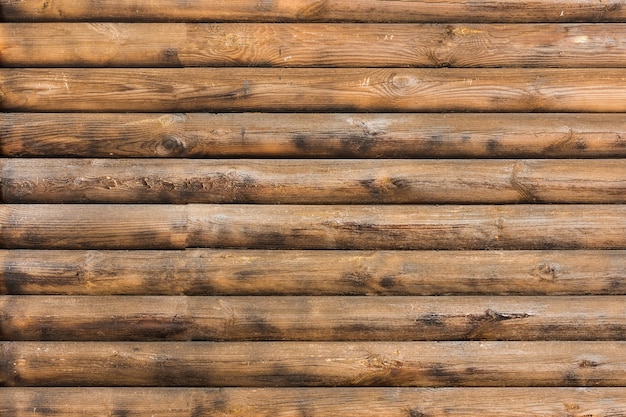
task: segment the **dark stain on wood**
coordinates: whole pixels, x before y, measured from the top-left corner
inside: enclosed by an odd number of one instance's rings
[[[436,363],[427,368],[427,375],[435,380],[438,386],[449,385],[455,386],[459,384],[462,380],[462,379],[458,372],[448,369],[445,364],[440,363]]]
[[[446,316],[441,314],[435,313],[428,313],[417,318],[416,321],[420,326],[443,328],[447,327],[446,326]]]

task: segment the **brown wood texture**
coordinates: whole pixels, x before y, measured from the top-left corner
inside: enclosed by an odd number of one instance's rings
[[[139,2],[131,0],[101,0],[95,8],[90,0],[56,0],[52,1],[30,0],[0,0],[0,8],[2,21],[166,21],[251,21],[255,22],[298,21],[315,21],[442,22],[535,22],[539,21],[552,22],[586,21],[595,22],[620,22],[626,19],[626,11],[621,0],[526,0],[522,2],[513,0],[504,1],[486,0],[450,0],[446,1],[418,0],[393,2],[385,0],[364,0],[357,2],[349,0],[216,0],[209,2],[198,0],[152,0],[148,2]]]
[[[0,244],[4,247],[16,247],[51,249],[56,247],[78,249],[92,246],[111,249],[126,249],[135,247],[177,249],[185,249],[188,232],[187,210],[185,206],[162,206],[138,205],[127,206],[113,205],[16,205],[1,205],[0,210]]]
[[[618,250],[600,251],[356,251],[238,250],[190,249],[183,251],[104,251],[0,250],[0,294],[23,295],[255,295],[403,295],[407,296],[434,295],[626,295],[626,252]]]
[[[370,388],[159,388],[4,388],[0,393],[0,413],[17,417],[47,416],[54,411],[53,415],[61,417],[81,417],[85,415],[124,415],[130,417],[150,415],[169,417],[191,417],[195,415],[224,415],[281,417],[302,415],[311,416],[324,416],[336,414],[338,410],[360,416],[414,417],[419,416],[442,417],[500,417],[591,416],[604,417],[626,415],[626,389],[621,388]]]
[[[0,342],[3,364],[0,382],[1,386],[113,386],[296,387],[379,386],[432,387],[445,386],[468,387],[539,387],[577,386],[622,387],[626,384],[626,342],[483,342],[141,342]]]
[[[311,249],[583,249],[615,249],[626,248],[626,207],[622,205],[524,205],[436,206],[432,205],[414,206],[343,206],[209,205],[189,205],[189,228],[188,247],[240,247]]]
[[[182,249],[186,247],[305,249],[626,249],[626,205],[480,205],[474,206],[444,205],[351,205],[316,206],[312,205],[217,205],[208,204],[172,205],[48,205],[4,205],[0,206],[0,245],[10,249]]]
[[[582,160],[338,160],[275,160],[221,160],[53,159],[0,159],[1,198],[4,203],[176,203],[339,204],[460,204],[565,203],[626,203],[626,165],[622,159]]]
[[[0,62],[6,67],[176,67],[199,66],[324,67],[592,67],[623,67],[626,63],[626,28],[620,24],[583,24],[431,25],[347,24],[217,24],[57,23],[29,23],[12,24],[0,24]]]
[[[102,297],[48,296],[0,296],[0,339],[17,341],[40,340],[87,341],[151,341],[167,340],[190,341],[424,341],[451,340],[626,340],[626,297],[603,297],[600,304],[596,296],[586,297],[463,297],[459,296],[443,297],[287,297],[142,297],[110,296]]]
[[[11,111],[161,112],[176,111],[271,111],[382,112],[386,111],[413,112],[478,111],[483,112],[626,112],[626,69],[569,69],[483,68],[479,69],[449,68],[432,69],[377,68],[210,68],[144,69],[98,68],[26,69],[4,68],[0,70],[0,110]]]
[[[153,157],[220,158],[226,157],[323,158],[349,157],[354,158],[503,158],[518,157],[561,158],[599,158],[626,157],[626,120],[613,114],[409,114],[405,113],[385,114],[288,114],[226,113],[218,114],[196,113],[179,114],[67,113],[4,113],[0,119],[0,155],[14,157],[70,156],[79,157]]]

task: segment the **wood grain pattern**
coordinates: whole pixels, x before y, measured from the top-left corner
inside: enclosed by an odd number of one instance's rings
[[[287,297],[202,297],[48,296],[0,296],[0,339],[16,341],[40,340],[87,341],[158,341],[162,340],[199,341],[419,341],[455,340],[511,340],[522,341],[545,340],[626,340],[626,297],[492,297],[404,297]]]
[[[2,248],[17,249],[182,249],[186,247],[310,249],[626,249],[626,205],[479,205],[475,206],[387,205],[350,206],[346,205],[321,206],[305,205],[223,205],[200,204],[180,205],[38,205],[35,211],[31,205],[0,205],[0,235]]]
[[[441,386],[472,387],[535,387],[574,386],[623,387],[626,382],[626,342],[482,342],[150,342],[0,342],[3,363],[0,386],[110,386],[258,387],[373,386],[436,387]]]
[[[236,295],[403,295],[407,296],[434,295],[626,295],[626,252],[618,250],[598,251],[356,251],[240,250],[188,249],[184,251],[106,251],[0,250],[0,294],[25,295]]]
[[[270,1],[244,0],[216,0],[209,2],[198,0],[152,0],[148,2],[138,2],[131,0],[102,0],[95,9],[90,0],[56,0],[52,2],[37,0],[0,0],[3,21],[159,21],[265,21],[269,22],[284,21],[367,21],[390,22],[557,22],[583,21],[598,22],[620,22],[626,19],[626,11],[622,2],[618,0],[608,0],[600,2],[593,0],[527,0],[522,3],[514,0],[503,1],[487,0],[452,0],[444,1],[418,0],[393,2],[382,0],[364,0],[357,2],[349,0],[276,0]]]
[[[129,206],[111,205],[1,205],[0,210],[0,246],[5,247],[18,247],[48,249],[58,248],[79,249],[89,247],[113,249],[125,249],[135,247],[170,249],[183,249],[186,245],[188,220],[185,206],[164,206],[136,205]]]
[[[120,388],[7,388],[0,389],[0,412],[17,417],[48,416],[51,409],[58,417],[81,417],[85,415],[124,415],[130,417],[150,415],[169,417],[187,417],[217,413],[224,415],[282,417],[298,415],[325,416],[341,411],[361,416],[413,417],[417,416],[446,417],[467,417],[472,416],[495,417],[538,417],[567,415],[576,417],[589,416],[607,417],[626,414],[626,389],[620,388],[358,388]]]
[[[304,295],[476,295],[480,294],[511,295],[626,295],[626,252],[617,250],[605,251],[315,251],[220,250],[190,249],[185,251],[83,251],[25,250],[0,251],[0,293],[18,295]]]
[[[241,68],[109,69],[4,69],[0,70],[0,109],[7,111],[33,111],[56,112],[70,111],[104,112],[233,111],[271,111],[379,112],[390,111],[413,112],[476,111],[499,112],[626,112],[626,69],[519,69],[405,69],[401,68],[381,69]]]
[[[366,206],[254,205],[189,205],[189,247],[287,248],[296,249],[609,249],[626,249],[626,205],[555,205],[435,206],[431,205],[397,206],[371,205]]]
[[[626,29],[620,24],[544,24],[470,25],[447,24],[433,25],[345,24],[225,24],[50,23],[28,23],[12,24],[0,24],[2,63],[4,67],[159,67],[213,66],[310,67],[594,67],[623,67],[626,63]]]
[[[621,159],[585,160],[416,160],[257,160],[222,160],[52,159],[0,159],[1,200],[6,203],[176,203],[341,204],[451,204],[574,203],[626,203],[626,164]]]
[[[313,158],[343,157],[358,158],[495,158],[525,157],[552,158],[597,158],[626,157],[626,123],[621,116],[613,114],[408,114],[335,114],[331,113],[293,114],[221,113],[165,114],[4,113],[0,119],[0,155],[15,157],[53,157],[57,156],[92,157],[175,157],[208,158],[238,157]]]

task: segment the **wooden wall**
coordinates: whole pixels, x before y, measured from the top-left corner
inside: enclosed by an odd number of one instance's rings
[[[130,0],[0,0],[0,344],[0,414],[8,416],[403,416],[626,416],[626,118],[626,2],[614,0],[445,1],[331,0],[134,1]]]

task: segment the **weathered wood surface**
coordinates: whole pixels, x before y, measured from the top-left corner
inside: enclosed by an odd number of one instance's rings
[[[600,251],[375,251],[222,250],[190,249],[183,251],[104,251],[0,250],[0,294],[25,295],[257,295],[475,295],[626,295],[626,252],[618,250]]]
[[[538,387],[574,386],[623,387],[626,383],[626,342],[482,342],[150,342],[0,342],[3,363],[0,386],[183,386],[230,387],[399,386],[433,387],[442,386],[471,387]]]
[[[50,112],[79,111],[94,112],[245,111],[268,111],[381,112],[388,111],[411,112],[481,111],[489,112],[626,112],[626,69],[562,69],[492,68],[470,69],[461,68],[419,69],[393,68],[183,68],[143,69],[99,68],[27,69],[4,68],[0,70],[0,109],[7,111],[41,111]]]
[[[151,341],[168,340],[191,341],[420,341],[455,340],[626,340],[626,297],[529,297],[463,297],[459,296],[443,297],[287,297],[145,297],[107,296],[103,297],[77,296],[0,296],[0,340],[25,341],[33,340],[94,341]]]
[[[315,158],[340,157],[363,158],[493,158],[528,157],[551,158],[599,158],[626,157],[626,120],[614,114],[377,114],[286,114],[226,113],[218,114],[196,113],[191,114],[57,113],[4,113],[0,119],[0,155],[14,157],[44,156],[105,157],[179,157],[202,158],[242,157]]]
[[[420,0],[392,2],[385,0],[364,0],[357,2],[349,0],[276,0],[272,1],[244,0],[217,0],[209,2],[198,0],[152,0],[148,2],[138,2],[131,0],[100,1],[95,8],[90,0],[57,0],[43,3],[39,0],[0,0],[1,20],[6,21],[152,21],[170,22],[175,21],[251,21],[255,22],[306,21],[446,22],[570,22],[574,21],[603,22],[623,22],[626,18],[626,8],[621,0],[532,0],[521,2],[513,0],[505,1],[483,0],[452,0],[444,1]]]
[[[564,24],[457,25],[319,24],[182,24],[93,23],[11,24],[0,24],[1,60],[4,67],[130,67],[243,66],[279,67],[562,67],[623,67],[626,63],[626,28],[620,24]]]
[[[0,245],[6,249],[182,249],[187,247],[305,249],[591,249],[626,249],[626,205],[444,205],[351,205],[223,205],[201,204],[179,205],[47,205],[14,205],[0,205]]]
[[[626,415],[626,388],[356,388],[163,388],[3,388],[0,392],[0,413],[17,417],[49,416],[68,417],[119,415],[134,417],[149,415],[168,417],[187,417],[216,414],[223,415],[282,417],[297,415],[324,416],[336,414],[338,410],[350,414],[364,416],[414,417],[418,416],[441,417],[500,417],[591,416],[604,417]]]
[[[182,249],[186,247],[188,223],[187,206],[117,205],[1,205],[0,210],[0,246],[7,247],[39,248],[43,249],[64,248],[78,249],[91,247],[115,249],[145,248],[164,249]]]
[[[626,203],[626,164],[622,159],[582,160],[345,160],[276,160],[201,160],[73,159],[0,159],[1,198],[4,203],[176,203],[337,204],[438,204],[587,203]]]

